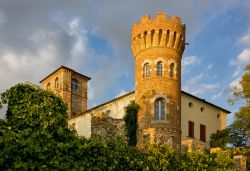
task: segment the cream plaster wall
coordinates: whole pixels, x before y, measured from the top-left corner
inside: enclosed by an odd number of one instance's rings
[[[113,102],[107,104],[99,107],[95,109],[94,110],[94,111],[105,112],[110,111],[109,115],[113,118],[116,119],[121,119],[123,118],[125,114],[125,110],[123,109],[131,102],[129,101],[135,100],[135,95],[133,94],[135,93],[131,94],[122,98],[118,98],[118,99],[113,101]]]
[[[182,141],[189,140],[193,139],[188,137],[188,121],[194,121],[194,133],[195,141],[200,141],[200,124],[206,125],[206,147],[209,147],[209,138],[211,134],[223,129],[226,127],[226,114],[220,109],[210,105],[200,100],[186,94],[182,92],[181,99],[181,119],[182,137]],[[125,114],[124,108],[128,105],[130,101],[135,99],[135,94],[133,93],[128,95],[101,106],[93,109],[86,113],[73,118],[68,121],[70,125],[75,124],[75,128],[79,136],[83,136],[87,138],[91,137],[91,123],[92,113],[97,112],[103,112],[105,113],[110,110],[109,115],[114,118],[118,119],[122,119]],[[191,107],[189,107],[189,101],[194,105]],[[204,110],[202,113],[200,110],[203,106]],[[218,119],[217,116],[219,113],[220,117]],[[204,144],[203,142],[200,143]]]
[[[188,137],[188,121],[193,121],[194,123],[194,139],[200,141],[200,124],[202,124],[206,126],[206,147],[209,147],[210,135],[217,132],[217,130],[221,130],[225,128],[226,126],[226,113],[225,113],[220,109],[206,103],[193,97],[186,94],[182,93],[182,95],[181,102],[182,100],[181,109],[181,117],[182,137],[182,141],[191,139],[193,138]],[[188,107],[190,102],[192,103],[192,107]],[[200,111],[201,107],[203,107],[204,111],[202,112]],[[219,117],[216,116],[218,115]]]
[[[91,136],[91,121],[92,115],[89,113],[87,113],[83,115],[75,118],[73,118],[69,120],[68,119],[68,124],[71,125],[75,124],[75,128],[79,136],[82,136],[86,138],[90,138]]]

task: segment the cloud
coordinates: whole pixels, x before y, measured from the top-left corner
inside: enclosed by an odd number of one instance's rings
[[[250,45],[250,27],[247,32],[239,39],[239,42],[244,45]]]
[[[230,61],[229,65],[234,66],[235,66],[235,68],[234,72],[233,77],[239,77],[243,72],[246,65],[250,63],[250,27],[247,32],[239,38],[239,42],[244,46],[243,50],[232,60]]]
[[[223,93],[223,91],[221,91],[211,97],[212,100],[217,99],[221,97],[222,97]]]
[[[190,71],[190,67],[191,69],[193,65],[194,66],[200,63],[200,59],[198,57],[194,56],[187,56],[183,58],[182,61],[182,74],[184,74]]]
[[[237,57],[237,63],[240,64],[245,64],[250,63],[250,48],[246,48],[248,49],[244,49]]]
[[[116,97],[119,97],[123,95],[128,93],[128,92],[122,89],[117,95]]]
[[[212,68],[214,64],[215,63],[212,63],[207,66],[208,69],[212,69]]]
[[[41,1],[23,0],[13,0],[9,1],[0,1],[0,73],[1,83],[0,92],[19,82],[24,82],[28,80],[36,83],[56,68],[62,64],[72,68],[92,78],[89,85],[89,97],[90,103],[96,103],[103,102],[108,93],[107,91],[113,84],[117,85],[117,90],[123,90],[122,85],[116,84],[118,79],[121,75],[133,75],[134,69],[134,60],[132,56],[130,45],[130,39],[132,24],[140,21],[140,16],[147,14],[151,14],[152,19],[158,11],[162,11],[167,12],[169,17],[172,15],[178,15],[187,26],[187,40],[194,39],[197,34],[203,29],[209,18],[217,17],[221,12],[221,8],[228,10],[234,7],[235,4],[242,5],[235,0],[223,1],[215,3],[212,1],[193,3],[193,0],[182,0],[178,3],[174,2],[168,2],[164,0],[150,1],[145,1],[141,0],[135,1],[130,0],[126,1],[122,1],[112,0],[108,2],[94,2],[90,0],[85,0],[81,1],[75,0],[70,1],[66,0],[55,1],[45,0]],[[95,35],[97,39],[101,39],[110,46],[109,52],[100,53],[90,39],[91,35]],[[184,57],[183,71],[188,72],[189,67],[194,66],[200,62],[196,56]],[[213,13],[211,15],[211,9],[213,9]]]
[[[206,83],[205,77],[204,73],[201,73],[197,75],[193,77],[192,77],[183,84],[183,90],[189,92],[194,95],[202,95],[203,93],[212,92],[218,89],[220,85],[219,83]]]

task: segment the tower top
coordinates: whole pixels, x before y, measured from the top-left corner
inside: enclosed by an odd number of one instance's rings
[[[142,17],[141,16],[141,21],[138,23],[133,24],[132,31],[132,49],[135,57],[141,50],[155,46],[164,46],[174,48],[175,48],[181,55],[184,50],[185,44],[184,46],[185,40],[185,25],[178,16],[174,16],[171,18],[167,18],[167,15],[163,12],[158,12],[155,18],[150,18],[149,14]],[[170,37],[170,34],[175,34],[174,36]],[[174,38],[174,41],[169,39]]]

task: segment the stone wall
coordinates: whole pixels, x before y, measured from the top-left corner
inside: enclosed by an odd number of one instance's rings
[[[200,151],[204,151],[206,147],[206,143],[196,139],[193,139],[189,138],[191,139],[182,140],[181,152],[193,152]]]
[[[125,135],[124,130],[125,123],[123,119],[115,119],[110,116],[109,117],[109,113],[97,112],[95,113],[93,113],[91,121],[91,132],[92,136],[96,134],[101,136],[103,139],[110,140],[117,138],[115,137],[120,137],[123,139],[125,139]]]

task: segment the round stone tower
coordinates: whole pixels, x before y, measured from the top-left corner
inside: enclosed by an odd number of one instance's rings
[[[152,143],[163,143],[172,146],[176,151],[180,151],[181,141],[181,62],[182,54],[185,48],[185,26],[181,21],[179,17],[175,16],[168,19],[165,13],[159,12],[154,19],[149,16],[143,16],[140,23],[134,23],[132,30],[132,49],[135,59],[135,101],[139,104],[141,108],[138,114],[138,130],[137,135],[138,141],[138,145],[142,144],[146,141]]]

